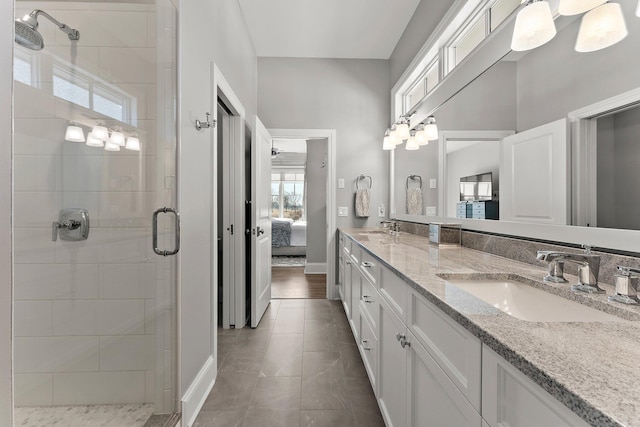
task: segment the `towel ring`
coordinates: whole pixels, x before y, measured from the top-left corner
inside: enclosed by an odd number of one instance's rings
[[[368,178],[369,182],[369,189],[373,188],[372,187],[372,177],[370,176],[366,176],[363,174],[362,174],[358,176],[356,180],[356,189],[360,189],[359,186],[360,181],[366,181]]]
[[[422,180],[421,176],[411,174],[413,175],[409,175],[406,180],[406,187],[407,191],[409,188],[409,184],[410,180],[415,180],[419,181],[419,188],[422,189]]]

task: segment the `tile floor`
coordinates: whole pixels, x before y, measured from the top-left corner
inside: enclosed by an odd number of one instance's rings
[[[296,426],[368,427],[385,426],[343,309],[339,301],[291,299],[287,300],[273,300],[258,328],[254,329],[218,330],[219,371],[215,386],[208,397],[194,425],[198,427],[234,427],[273,426],[281,427]]]

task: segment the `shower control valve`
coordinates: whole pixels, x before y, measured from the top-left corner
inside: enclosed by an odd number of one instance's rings
[[[84,240],[88,238],[89,226],[89,218],[88,213],[85,209],[75,208],[65,209],[60,211],[58,221],[54,221],[52,224],[52,241],[57,241],[59,234],[61,239],[73,241]]]

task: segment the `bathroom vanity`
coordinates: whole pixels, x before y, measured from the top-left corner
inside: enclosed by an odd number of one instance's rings
[[[546,269],[463,247],[430,246],[427,238],[407,233],[397,236],[370,229],[341,229],[339,233],[338,268],[338,290],[386,424],[390,427],[417,426],[607,426],[640,425],[634,390],[640,380],[636,365],[640,359],[640,309],[608,302],[606,297],[614,292],[612,286],[602,285],[607,295],[572,294],[569,284],[547,284],[542,281]],[[487,285],[522,287],[524,299],[516,294],[511,307],[496,308],[487,296],[475,291]],[[541,293],[539,302],[526,292]],[[565,275],[572,284],[578,279],[574,276]]]

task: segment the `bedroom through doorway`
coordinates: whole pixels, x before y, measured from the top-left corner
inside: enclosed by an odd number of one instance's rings
[[[309,139],[274,138],[272,142],[271,165],[272,268],[272,298],[326,298],[326,194],[328,142],[327,138]]]

